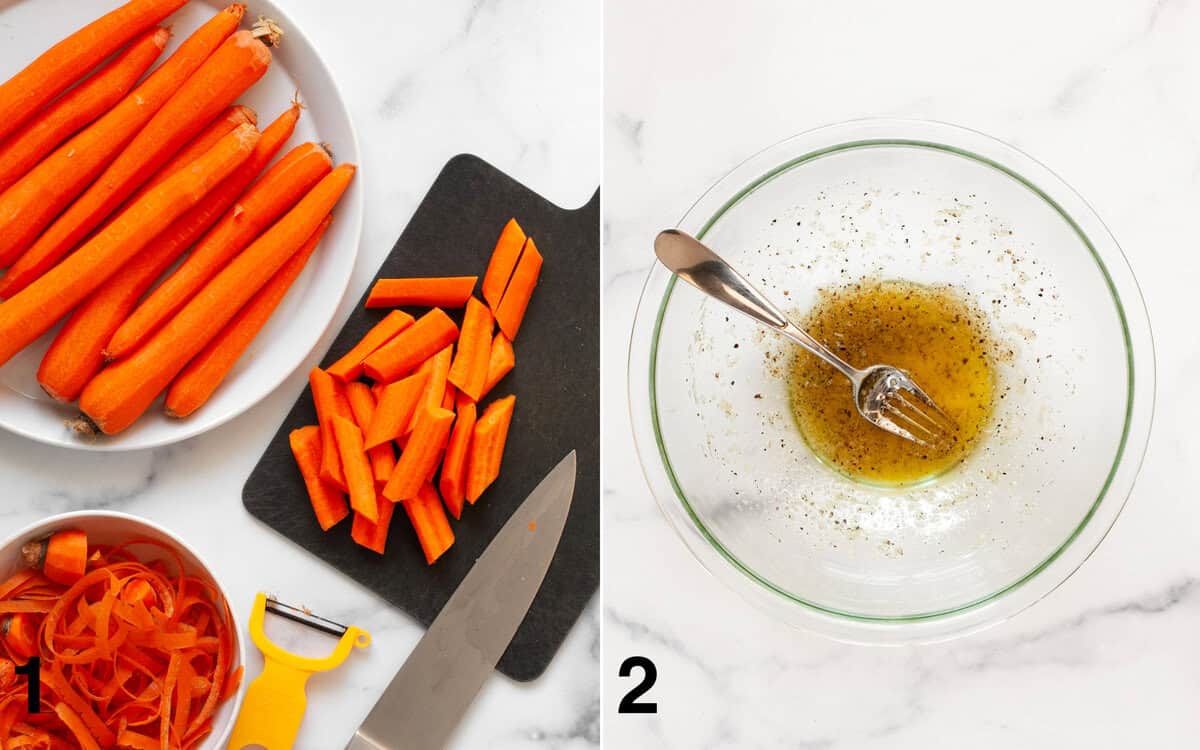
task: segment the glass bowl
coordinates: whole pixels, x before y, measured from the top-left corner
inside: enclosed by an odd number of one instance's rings
[[[985,313],[1002,355],[995,359],[997,404],[988,431],[963,463],[929,483],[901,488],[872,487],[834,472],[807,450],[790,411],[786,369],[795,349],[780,338],[675,279],[658,263],[649,274],[636,315],[630,353],[629,390],[635,437],[644,472],[661,509],[689,548],[714,575],[781,620],[842,640],[867,643],[939,641],[999,622],[1045,596],[1082,564],[1111,528],[1134,484],[1151,427],[1155,379],[1152,337],[1142,297],[1117,243],[1088,204],[1048,168],[1007,144],[965,128],[922,121],[868,120],[834,125],[795,136],[748,159],[707,191],[682,219],[680,228],[706,241],[797,319],[814,304],[818,289],[868,278],[949,285]]]

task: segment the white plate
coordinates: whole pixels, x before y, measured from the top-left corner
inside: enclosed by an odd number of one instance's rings
[[[65,423],[78,414],[76,407],[57,403],[44,394],[35,378],[37,366],[55,331],[32,345],[0,369],[0,427],[47,444],[96,451],[120,451],[150,448],[178,442],[210,430],[241,414],[271,393],[305,360],[328,326],[348,286],[360,242],[364,197],[360,172],[336,208],[334,221],[312,259],[272,318],[209,402],[192,416],[182,420],[167,419],[158,401],[135,425],[119,435],[94,439],[77,438]],[[273,61],[268,73],[238,101],[256,109],[262,128],[285,110],[297,89],[306,107],[293,138],[280,152],[305,141],[330,143],[336,163],[359,162],[357,139],[346,108],[327,68],[308,39],[274,1],[250,0],[242,28],[246,28],[261,15],[277,20],[286,33],[281,47],[273,51]],[[118,4],[116,0],[19,0],[12,5],[0,0],[0,80],[6,80],[69,30],[77,29]],[[179,43],[227,3],[216,0],[194,0],[168,19],[175,34],[161,62]]]

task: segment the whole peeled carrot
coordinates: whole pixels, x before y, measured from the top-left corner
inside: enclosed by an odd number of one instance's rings
[[[185,262],[149,295],[117,330],[104,348],[107,359],[119,359],[131,353],[183,307],[232,259],[297,202],[333,168],[328,152],[316,143],[306,143],[293,149],[261,177],[207,235],[196,246]]]
[[[80,398],[80,408],[104,433],[113,434],[130,426],[171,381],[222,329],[237,312],[304,243],[332,210],[351,182],[356,168],[352,165],[341,165],[324,178],[287,214],[237,257],[176,315],[132,354],[101,371],[85,388]]]
[[[0,192],[14,183],[67,138],[112,108],[135,84],[162,52],[171,36],[168,29],[157,27],[146,32],[109,64],[33,117],[6,140],[0,140]]]
[[[187,0],[133,0],[80,29],[53,46],[26,67],[0,86],[0,138],[4,138],[18,128],[32,115],[129,41],[183,6]]]
[[[253,126],[244,125],[226,137],[188,169],[179,172],[131,206],[68,258],[21,292],[0,305],[0,365],[43,334],[97,289],[177,218],[201,200],[204,196],[248,158],[260,135]]]
[[[18,292],[64,257],[173,155],[265,73],[272,59],[268,47],[244,29],[229,37],[163,106],[99,177],[29,248],[0,281],[0,297],[7,298]]]
[[[103,116],[62,145],[18,181],[0,194],[0,267],[7,267],[28,248],[47,225],[89,185],[163,105],[204,62],[238,27],[246,8],[239,3],[227,7],[194,33],[158,68],[142,83]]]

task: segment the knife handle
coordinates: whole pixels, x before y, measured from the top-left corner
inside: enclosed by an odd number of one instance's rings
[[[307,701],[305,689],[310,672],[299,670],[278,662],[267,660],[262,673],[249,686],[237,721],[226,750],[241,750],[253,746],[260,746],[266,750],[291,750],[295,741],[305,712]]]

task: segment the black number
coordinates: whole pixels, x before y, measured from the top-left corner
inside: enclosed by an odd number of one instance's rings
[[[26,664],[15,667],[15,673],[28,677],[27,700],[27,712],[32,715],[40,712],[40,657],[32,657]]]
[[[619,669],[619,677],[630,677],[634,668],[640,668],[643,672],[643,677],[640,683],[622,698],[618,707],[618,713],[657,713],[658,707],[657,702],[638,702],[638,700],[652,688],[657,678],[657,670],[655,665],[649,658],[642,656],[632,656],[623,661]]]

